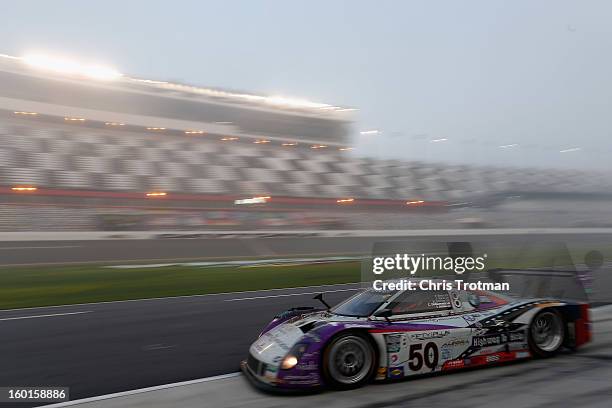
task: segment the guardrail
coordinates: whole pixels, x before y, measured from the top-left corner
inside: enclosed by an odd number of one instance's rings
[[[66,241],[140,239],[183,239],[226,238],[230,239],[243,238],[276,238],[299,237],[307,238],[328,237],[382,237],[471,236],[494,235],[567,235],[598,234],[612,234],[612,228],[490,228],[486,229],[438,229],[404,230],[295,230],[281,231],[277,230],[207,231],[93,231],[71,232],[0,232],[0,241]]]

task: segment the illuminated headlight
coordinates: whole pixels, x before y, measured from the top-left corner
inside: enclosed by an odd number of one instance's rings
[[[287,355],[283,360],[281,366],[281,368],[287,370],[292,368],[296,366],[298,362],[298,358],[292,355]]]
[[[307,345],[298,343],[298,344],[294,345],[287,355],[285,357],[281,363],[281,369],[287,370],[294,368],[298,364],[299,360],[305,352],[307,348]]]

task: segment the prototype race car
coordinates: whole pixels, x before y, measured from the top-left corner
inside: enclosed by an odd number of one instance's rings
[[[535,299],[517,299],[495,292],[460,290],[454,285],[451,290],[362,291],[336,306],[326,310],[309,307],[294,308],[277,315],[267,326],[250,348],[247,360],[241,363],[242,370],[255,386],[270,390],[295,390],[326,386],[344,389],[362,386],[373,380],[398,379],[415,375],[504,362],[533,356],[550,357],[563,348],[576,349],[589,341],[591,336],[588,303],[545,298]]]

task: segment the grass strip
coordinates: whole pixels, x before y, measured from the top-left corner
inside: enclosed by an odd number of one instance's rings
[[[256,268],[234,267],[211,267],[171,266],[154,268],[116,269],[99,266],[24,267],[0,268],[0,309],[6,309],[71,304],[162,297],[217,293],[356,282],[360,280],[360,262],[336,262],[323,264],[298,264],[261,266]]]

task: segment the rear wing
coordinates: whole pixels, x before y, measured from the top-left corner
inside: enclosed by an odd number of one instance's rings
[[[567,270],[535,269],[493,269],[488,271],[488,276],[493,282],[504,283],[508,283],[511,291],[505,294],[521,298],[550,298],[582,302],[588,302],[588,296],[580,274],[575,271]]]

